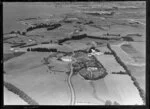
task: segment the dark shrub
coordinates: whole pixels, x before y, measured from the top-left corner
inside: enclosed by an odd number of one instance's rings
[[[10,34],[14,34],[15,32],[16,31],[11,31]]]
[[[31,48],[30,52],[31,51],[35,51],[42,52],[57,52],[57,49],[53,48]]]
[[[22,32],[22,35],[26,35],[26,32]]]
[[[124,41],[134,41],[133,38],[129,37],[122,37]]]
[[[112,102],[110,100],[106,100],[105,105],[112,105]]]
[[[114,104],[115,105],[121,105],[119,103],[115,101]]]
[[[27,51],[30,51],[30,48],[28,48]]]

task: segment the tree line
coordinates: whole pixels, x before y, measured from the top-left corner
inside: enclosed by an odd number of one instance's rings
[[[53,48],[41,48],[37,47],[39,48],[28,48],[27,51],[32,51],[35,52],[33,51],[42,52],[57,52],[57,49]]]
[[[132,78],[130,79],[134,82],[133,83],[138,90],[141,98],[142,98],[143,102],[144,105],[146,102],[145,92],[144,91],[140,86],[137,80],[132,74],[131,72],[125,64],[120,58],[121,57],[118,57],[116,53],[111,47],[109,43],[107,45],[108,49],[112,52],[117,62],[125,69],[127,74]]]
[[[56,28],[62,25],[60,24],[45,24],[41,23],[41,24],[30,27],[26,29],[27,33],[29,31],[31,31],[38,28],[47,28],[47,30],[55,29]]]

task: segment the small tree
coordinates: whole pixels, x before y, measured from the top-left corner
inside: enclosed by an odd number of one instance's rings
[[[114,105],[120,105],[118,102],[114,101]]]
[[[22,35],[26,35],[26,32],[22,32]]]
[[[7,74],[5,73],[7,72],[3,71],[4,74]]]
[[[106,100],[105,105],[112,105],[112,102],[110,100]]]
[[[14,34],[15,32],[16,31],[11,31],[10,34]]]
[[[28,48],[27,51],[30,51],[30,48]]]
[[[16,32],[19,34],[21,34],[19,30]]]

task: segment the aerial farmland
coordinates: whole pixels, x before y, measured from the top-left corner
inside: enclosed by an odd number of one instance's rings
[[[22,2],[24,3],[18,2],[11,3],[3,2],[3,79],[4,105],[145,105],[146,101],[146,23],[146,3],[143,1],[129,1],[127,2],[119,1],[117,2]]]

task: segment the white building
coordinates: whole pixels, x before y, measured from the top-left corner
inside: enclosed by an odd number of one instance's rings
[[[71,62],[72,60],[72,58],[68,56],[64,56],[66,57],[62,57],[61,60],[65,62]]]
[[[92,49],[92,53],[89,53],[88,56],[97,55],[101,55],[105,53],[99,52],[98,52]]]
[[[27,41],[31,42],[34,40],[30,39]]]
[[[11,51],[15,50],[13,49],[15,48],[10,48]]]
[[[95,67],[88,67],[87,69],[88,71],[92,71],[99,70]]]

